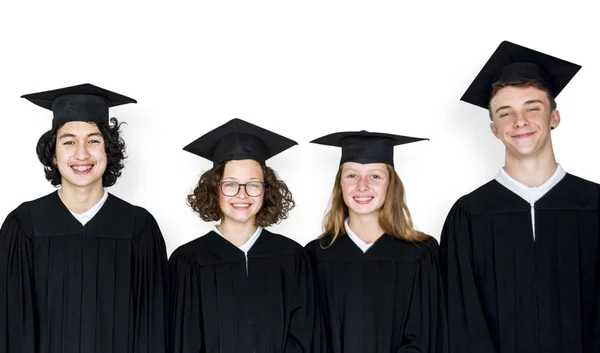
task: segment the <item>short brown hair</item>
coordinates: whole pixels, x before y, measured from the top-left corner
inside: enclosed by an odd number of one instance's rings
[[[404,199],[404,185],[393,167],[387,165],[387,169],[390,177],[386,198],[379,216],[379,224],[386,234],[391,235],[397,238],[412,242],[423,242],[431,237],[414,229],[411,216],[408,208]],[[331,243],[327,246],[331,246],[338,236],[345,235],[344,221],[349,215],[349,210],[343,199],[341,184],[341,178],[343,167],[340,166],[336,176],[331,198],[331,204],[325,216],[323,223],[324,232],[318,238],[322,238],[329,235],[333,236]]]
[[[536,88],[545,92],[550,103],[551,111],[554,111],[557,107],[556,102],[551,92],[538,81],[536,80],[516,80],[518,81],[502,82],[497,82],[492,85],[492,92],[490,96],[490,101],[488,106],[490,119],[493,120],[493,116],[491,106],[491,100],[497,93],[501,89],[509,86],[516,87],[525,88],[532,87]]]
[[[285,183],[279,178],[274,170],[266,166],[262,166],[262,170],[265,182],[267,186],[264,192],[264,199],[263,204],[256,216],[256,225],[266,227],[280,222],[288,217],[289,211],[295,207],[295,202],[290,191]],[[202,174],[196,187],[191,194],[187,196],[187,203],[193,210],[199,214],[200,218],[207,222],[216,221],[220,220],[223,215],[219,207],[219,198],[220,188],[218,184],[220,182],[224,172],[226,162],[219,164],[211,169]]]

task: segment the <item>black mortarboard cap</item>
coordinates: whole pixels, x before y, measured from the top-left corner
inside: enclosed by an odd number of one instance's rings
[[[133,99],[87,83],[80,85],[42,92],[23,95],[21,98],[24,98],[39,106],[53,111],[52,128],[56,127],[71,121],[102,122],[108,123],[109,113],[109,107],[138,102]]]
[[[370,132],[364,130],[360,131],[340,132],[330,134],[316,139],[310,142],[313,143],[343,148],[340,165],[346,162],[354,162],[363,164],[374,163],[385,163],[393,167],[394,165],[394,146],[429,139],[425,138],[420,138],[403,136],[391,134]]]
[[[251,159],[257,161],[260,165],[265,165],[265,161],[270,158],[297,144],[297,142],[275,133],[237,118],[235,118],[224,124],[205,134],[183,148],[187,151],[212,161],[214,166],[226,161],[235,160]]]
[[[463,95],[460,100],[488,109],[493,84],[500,82],[508,82],[526,80],[535,80],[542,84],[555,98],[559,94],[579,70],[581,66],[504,40],[496,50]]]

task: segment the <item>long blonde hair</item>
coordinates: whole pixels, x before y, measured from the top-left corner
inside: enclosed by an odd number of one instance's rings
[[[421,232],[414,229],[412,219],[404,198],[404,185],[393,167],[387,165],[390,180],[387,191],[387,195],[379,215],[379,224],[385,233],[394,237],[411,242],[421,242],[427,240],[429,236]],[[340,166],[336,176],[331,198],[330,206],[324,217],[323,224],[323,233],[318,237],[319,239],[329,235],[333,236],[331,242],[327,247],[331,246],[340,235],[346,235],[344,224],[345,220],[349,215],[349,210],[343,199],[341,184],[342,166]]]

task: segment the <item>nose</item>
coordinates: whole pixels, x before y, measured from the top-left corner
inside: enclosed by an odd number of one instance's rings
[[[83,143],[85,144],[79,144],[76,149],[75,152],[75,156],[74,154],[75,159],[80,160],[84,160],[88,158],[89,158],[89,153],[87,148],[87,144]]]
[[[515,115],[516,115],[514,123],[514,127],[517,128],[521,128],[528,125],[528,122],[524,114],[520,113],[516,113]]]
[[[240,189],[237,195],[236,196],[241,199],[244,199],[249,197],[249,196],[246,191],[246,186],[244,185],[240,185]]]
[[[369,189],[369,187],[368,182],[366,177],[360,177],[358,181],[357,180],[356,189],[359,191],[365,191]]]

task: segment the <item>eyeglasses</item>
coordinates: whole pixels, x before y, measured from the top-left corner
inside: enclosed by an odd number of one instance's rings
[[[258,182],[258,181],[242,184],[232,181],[226,181],[224,182],[219,182],[218,184],[224,196],[232,197],[238,195],[241,186],[244,186],[247,195],[253,197],[260,196],[264,191],[267,187],[267,184],[263,182]]]

